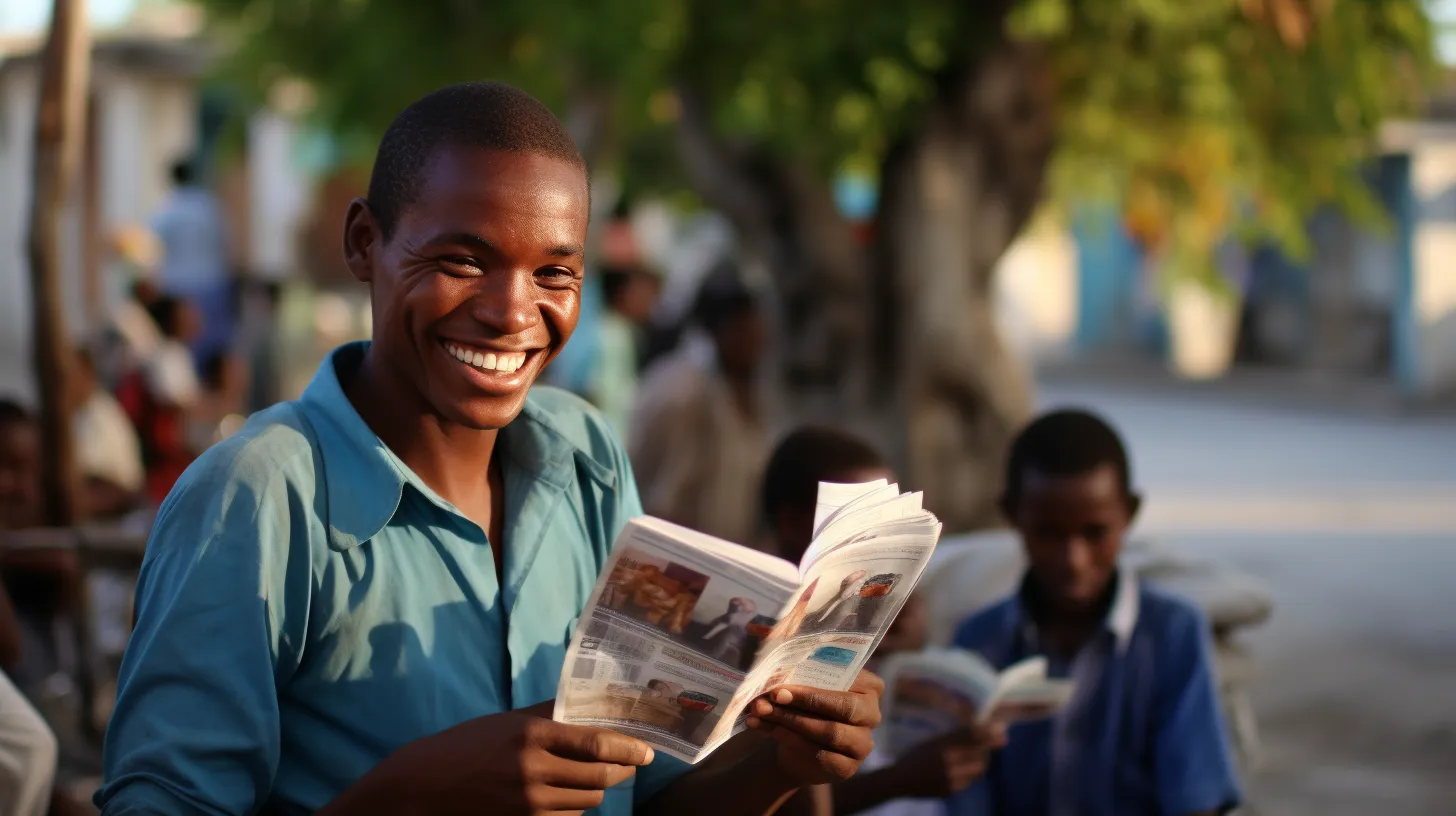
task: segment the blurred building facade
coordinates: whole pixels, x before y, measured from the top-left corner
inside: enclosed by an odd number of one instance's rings
[[[1383,131],[1381,155],[1368,167],[1367,180],[1389,214],[1387,225],[1358,225],[1333,212],[1321,213],[1308,224],[1313,253],[1299,263],[1270,248],[1230,246],[1218,262],[1240,297],[1224,320],[1205,320],[1190,331],[1194,318],[1161,288],[1156,269],[1113,212],[1083,212],[1069,227],[1072,252],[1053,252],[1054,239],[1037,239],[1043,261],[1062,269],[1036,272],[1041,285],[1056,287],[1034,295],[1038,300],[1062,302],[1060,313],[1071,316],[1053,336],[1040,331],[1042,360],[1051,355],[1172,361],[1177,369],[1178,345],[1192,332],[1200,342],[1220,347],[1225,359],[1206,373],[1217,373],[1222,364],[1259,366],[1320,377],[1383,380],[1404,395],[1417,399],[1443,397],[1456,391],[1456,105],[1437,102],[1423,121],[1391,123]],[[1028,303],[1033,294],[1023,292],[1018,299]]]
[[[111,251],[110,238],[122,227],[148,226],[172,190],[169,168],[179,159],[192,158],[204,169],[204,178],[221,198],[229,223],[232,266],[242,277],[271,282],[285,281],[298,275],[300,226],[313,200],[311,174],[300,171],[298,156],[303,135],[291,117],[274,109],[246,109],[208,87],[204,79],[214,54],[199,34],[201,17],[191,6],[163,5],[135,15],[124,27],[96,33],[92,57],[91,88],[84,160],[63,223],[65,312],[69,331],[79,342],[104,319],[129,282],[123,266]],[[35,392],[30,370],[31,306],[26,244],[29,221],[35,115],[39,89],[40,38],[32,36],[0,40],[0,392],[29,401]],[[237,125],[242,149],[229,151],[224,161],[214,161],[222,129],[228,121]]]

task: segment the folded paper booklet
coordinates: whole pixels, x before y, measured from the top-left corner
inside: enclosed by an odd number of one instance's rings
[[[941,523],[921,506],[921,493],[902,494],[896,485],[881,481],[855,485],[820,485],[814,540],[799,565],[657,519],[645,516],[630,521],[620,535],[577,626],[560,680],[554,715],[556,721],[605,727],[634,736],[679,759],[695,764],[744,727],[746,705],[758,695],[784,683],[846,691],[915,586],[939,539]]]
[[[875,739],[890,756],[899,756],[923,742],[974,723],[994,721],[1009,723],[1050,717],[1070,701],[1075,689],[1072,681],[1047,678],[1046,658],[1034,657],[1015,664],[999,673],[979,655],[968,650],[931,648],[922,652],[893,655],[880,668],[887,687],[882,700],[882,723]]]

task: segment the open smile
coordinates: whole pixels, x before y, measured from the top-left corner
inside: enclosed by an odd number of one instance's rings
[[[440,345],[445,352],[464,367],[469,378],[489,390],[512,391],[520,387],[526,378],[522,372],[540,350],[516,351],[502,351],[470,346],[454,341],[441,341]]]

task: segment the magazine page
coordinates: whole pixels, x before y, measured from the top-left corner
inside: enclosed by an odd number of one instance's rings
[[[818,486],[813,530],[816,537],[825,523],[841,508],[868,492],[889,487],[889,482],[883,479],[863,483],[842,483],[820,482]]]
[[[816,504],[814,537],[801,560],[801,574],[803,565],[815,559],[834,537],[836,529],[842,538],[847,526],[846,519],[857,511],[893,500],[900,496],[898,485],[878,481],[856,485],[838,485],[822,482],[818,485],[820,498]],[[852,532],[863,528],[855,527]],[[840,501],[844,502],[835,506]]]
[[[657,519],[632,520],[623,531],[576,627],[558,690],[554,720],[605,727],[639,738],[656,748],[692,764],[706,754],[702,750],[783,610],[796,590],[793,565],[778,560],[778,568],[755,570],[732,558],[731,545],[703,549],[674,536],[680,529]]]
[[[1053,715],[1071,700],[1076,688],[1072,680],[1047,678],[1047,660],[1042,657],[1032,657],[1015,664],[1001,673],[996,688],[985,705],[978,707],[980,720],[1012,723],[1045,718]]]
[[[922,507],[922,493],[899,494],[896,484],[887,488],[868,491],[837,510],[828,518],[803,556],[799,566],[801,576],[807,576],[812,564],[839,546],[862,537],[878,526],[919,516],[925,512]]]
[[[759,661],[729,703],[715,731],[709,736],[709,750],[743,729],[744,709],[753,698],[778,685],[797,684],[842,691],[849,688],[913,589],[938,540],[940,525],[929,513],[881,528],[862,531],[853,543],[841,546],[811,564],[800,588],[761,647]]]
[[[998,683],[997,671],[976,653],[958,649],[931,648],[922,652],[894,655],[882,665],[882,674],[886,687],[882,702],[883,721],[875,737],[890,756],[898,757],[924,742],[976,722],[980,706],[995,695]]]
[[[921,517],[934,518],[922,509],[922,494],[917,492],[898,495],[887,499],[878,499],[868,495],[841,510],[825,527],[812,548],[805,555],[800,565],[800,574],[807,576],[816,562],[846,545],[858,543],[881,534],[881,530],[887,526]]]

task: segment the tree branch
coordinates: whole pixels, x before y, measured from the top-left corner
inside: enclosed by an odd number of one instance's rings
[[[753,183],[746,156],[723,142],[712,131],[710,115],[700,94],[686,85],[679,85],[677,92],[680,110],[676,131],[678,148],[692,185],[729,218],[752,244],[761,249],[772,243],[768,215],[772,204],[769,194]]]

